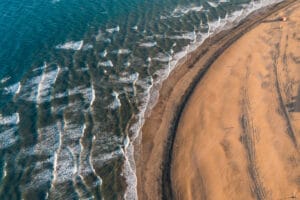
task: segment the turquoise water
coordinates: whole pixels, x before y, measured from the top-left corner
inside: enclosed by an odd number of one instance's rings
[[[132,141],[139,135],[139,130],[143,122],[144,113],[148,113],[157,96],[156,88],[175,66],[177,60],[197,46],[207,37],[237,21],[251,11],[274,1],[226,0],[91,0],[86,1],[72,0],[0,0],[0,7],[0,163],[0,199],[135,199],[135,172]]]

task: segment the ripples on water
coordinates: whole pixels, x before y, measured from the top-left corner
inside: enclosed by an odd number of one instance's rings
[[[125,197],[130,200],[135,198],[135,180],[132,141],[138,136],[146,108],[155,102],[157,84],[168,75],[175,65],[177,60],[193,49],[207,37],[229,21],[240,20],[236,17],[247,15],[249,8],[259,8],[262,3],[258,1],[232,1],[227,0],[209,1],[143,1],[139,0],[131,1],[120,0],[108,1],[78,1],[52,0],[40,2],[32,0],[26,3],[6,1],[0,3],[1,16],[0,25],[3,25],[0,32],[2,49],[0,55],[1,72],[0,93],[1,97],[0,104],[0,199],[119,199]]]

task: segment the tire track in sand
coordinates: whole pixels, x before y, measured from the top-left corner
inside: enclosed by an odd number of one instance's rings
[[[249,76],[249,66],[246,66],[246,69],[245,82],[241,92],[242,96],[242,102],[241,100],[242,108],[241,125],[243,132],[240,138],[245,147],[248,163],[248,170],[250,178],[252,181],[252,185],[251,189],[252,193],[256,196],[256,199],[261,200],[266,199],[266,193],[263,184],[259,175],[258,168],[256,163],[255,140],[257,133],[258,135],[257,130],[254,126],[253,120],[251,116],[251,105],[249,97],[247,88]],[[252,60],[251,55],[249,55],[247,64],[248,63]]]
[[[277,92],[279,104],[280,105],[279,109],[281,116],[282,114],[287,124],[287,133],[292,141],[296,149],[297,149],[298,144],[295,136],[295,132],[288,112],[283,98],[281,86],[282,84],[279,79],[278,65],[278,61],[280,54],[280,47],[281,43],[279,41],[279,43],[275,45],[275,50],[272,55],[273,64],[273,68],[275,76],[275,85]],[[282,36],[282,34],[281,33],[280,40]]]

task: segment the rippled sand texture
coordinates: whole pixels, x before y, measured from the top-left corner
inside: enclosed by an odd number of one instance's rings
[[[293,199],[300,198],[300,155],[299,151],[300,133],[300,4],[297,2],[267,18],[265,21],[243,36],[227,49],[213,64],[193,92],[184,109],[180,119],[173,148],[171,170],[171,183],[174,199]],[[272,21],[280,16],[288,16],[287,22]]]

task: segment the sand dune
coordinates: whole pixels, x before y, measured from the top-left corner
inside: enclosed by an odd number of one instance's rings
[[[183,64],[173,72],[160,91],[160,99],[144,125],[139,154],[137,154],[138,190],[140,199],[247,199],[293,199],[300,198],[300,155],[299,151],[300,131],[300,3],[296,1],[286,1],[278,7],[269,9],[269,15],[260,13],[244,22],[238,29],[234,29],[222,35],[203,45],[191,58],[198,59]],[[275,20],[282,16],[287,16],[287,22]],[[206,46],[211,46],[208,50],[203,50]]]

